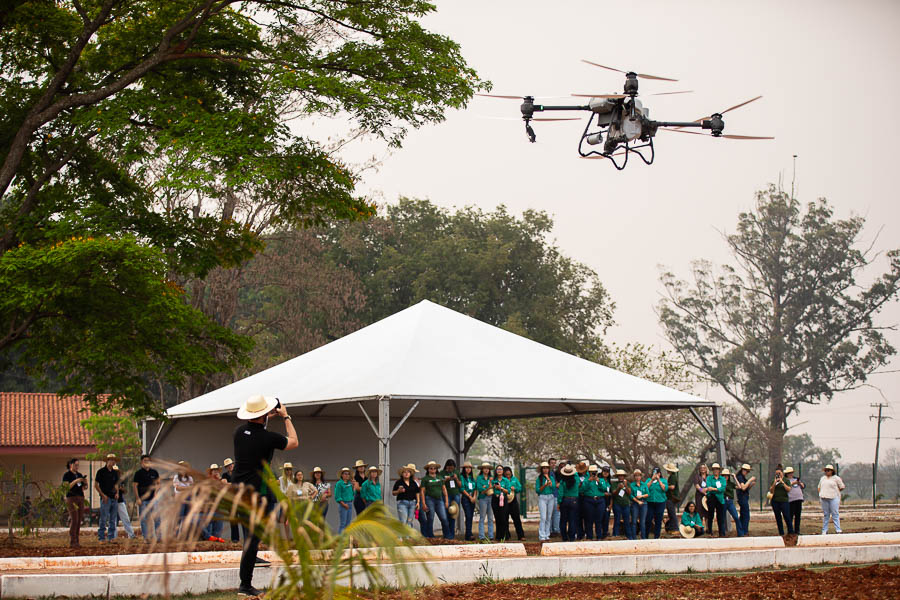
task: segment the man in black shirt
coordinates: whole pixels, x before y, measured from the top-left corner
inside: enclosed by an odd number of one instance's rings
[[[229,484],[233,483],[233,471],[234,467],[232,458],[225,458],[223,463],[221,479]],[[230,525],[230,538],[233,543],[240,540],[239,525],[233,522]]]
[[[152,514],[153,522],[153,528],[157,541],[161,541],[160,517],[153,502],[159,483],[159,473],[151,467],[151,456],[146,454],[141,457],[141,467],[135,474],[133,480],[133,487],[138,506],[141,531],[144,540],[149,541],[151,534],[149,521]]]
[[[666,494],[666,507],[668,518],[666,525],[666,531],[672,533],[679,533],[678,527],[679,523],[677,515],[677,507],[680,497],[680,493],[678,479],[678,467],[673,463],[668,463],[663,466],[667,472],[667,478],[668,488]]]
[[[298,439],[290,417],[285,407],[275,397],[252,396],[243,405],[237,414],[238,419],[246,421],[235,430],[234,441],[235,467],[233,473],[233,483],[249,485],[266,500],[266,509],[270,511],[276,500],[274,493],[267,487],[262,477],[264,467],[271,462],[275,450],[290,450],[298,447]],[[250,596],[257,596],[263,593],[252,586],[252,578],[260,539],[245,529],[244,533],[245,543],[240,564],[240,580],[239,595]],[[268,431],[266,427],[269,416],[276,414],[284,419],[287,436]]]
[[[98,470],[95,476],[94,486],[100,497],[100,510],[98,526],[98,538],[101,543],[107,539],[112,542],[116,537],[118,509],[117,494],[117,486],[119,479],[119,472],[113,468],[117,460],[116,454],[106,454],[106,465]]]

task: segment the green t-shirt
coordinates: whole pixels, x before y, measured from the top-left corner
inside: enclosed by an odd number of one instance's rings
[[[345,481],[342,479],[336,482],[335,487],[334,498],[336,502],[352,503],[355,496],[355,492],[353,488],[352,481]]]
[[[692,514],[685,510],[682,515],[681,524],[687,526],[692,527],[696,526],[703,527],[703,523],[700,514],[696,512]]]
[[[586,479],[581,485],[581,495],[589,498],[603,496],[599,481],[595,481],[590,479]]]
[[[580,484],[577,477],[574,477],[569,483],[565,479],[561,479],[559,485],[559,499],[560,501],[565,498],[577,498],[580,491]]]
[[[600,477],[598,482],[602,494],[608,495],[610,490],[610,483],[606,478]]]
[[[461,483],[463,490],[470,494],[475,494],[475,478],[469,475],[461,474],[460,477]]]
[[[556,491],[553,478],[551,476],[547,476],[540,474],[537,479],[535,485],[535,490],[538,495],[554,495]],[[549,484],[541,491],[541,487],[545,482],[545,480]]]
[[[706,492],[707,496],[713,496],[717,499],[719,503],[724,504],[726,481],[723,476],[716,477],[712,475],[708,475],[706,481]]]
[[[668,483],[666,479],[662,478],[656,481],[651,480],[648,484],[649,496],[647,499],[648,502],[658,503],[662,503],[666,501],[666,492],[668,488]]]
[[[621,507],[628,507],[631,503],[631,490],[627,482],[621,490],[618,489],[618,482],[613,482],[610,489],[613,499],[614,504]]]
[[[735,496],[735,492],[736,488],[735,484],[732,478],[728,477],[726,481],[725,493],[725,497],[733,500]]]
[[[475,483],[479,498],[490,497],[485,493],[491,486],[490,479],[489,477],[485,477],[483,473],[480,473],[477,477]]]
[[[640,500],[644,502],[648,501],[646,496],[650,493],[649,492],[646,481],[642,480],[641,482],[630,482],[631,493],[635,500]],[[641,497],[637,496],[641,495]]]
[[[512,490],[514,490],[517,495],[521,493],[523,489],[522,485],[515,475],[508,479]]]
[[[461,481],[457,481],[459,478],[459,472],[454,470],[453,472],[443,471],[439,472],[440,477],[445,480],[445,487],[447,487],[447,492],[450,497],[459,495],[460,491]]]
[[[788,502],[788,492],[781,483],[774,486],[771,502]]]
[[[676,473],[671,473],[668,477],[667,482],[669,486],[674,486],[674,488],[670,490],[667,490],[667,500],[677,503],[679,499],[679,485]]]
[[[360,493],[363,500],[367,502],[372,502],[382,500],[382,491],[380,482],[373,482],[368,479],[362,484]]]
[[[443,478],[439,475],[431,476],[426,475],[421,481],[421,487],[423,488],[425,495],[434,498],[443,499],[443,494],[442,489],[444,486]]]

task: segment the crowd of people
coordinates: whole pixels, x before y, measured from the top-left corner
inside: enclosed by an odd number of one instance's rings
[[[659,538],[663,532],[687,537],[729,534],[732,523],[738,537],[749,535],[750,515],[750,490],[758,483],[749,464],[744,464],[734,473],[716,463],[700,465],[690,484],[695,494],[679,516],[677,508],[681,494],[677,466],[670,462],[646,475],[639,469],[627,471],[591,464],[586,460],[565,461],[551,458],[539,465],[534,488],[539,516],[538,540],[602,540],[611,535],[635,539]],[[510,540],[514,529],[517,540],[525,539],[520,507],[523,485],[510,466],[464,462],[460,468],[452,458],[442,465],[432,460],[419,469],[412,463],[400,467],[391,490],[399,520],[412,528],[417,526],[424,537],[434,537],[437,524],[444,539],[455,539],[458,519],[463,521],[464,540]],[[337,504],[339,533],[368,505],[382,500],[381,469],[360,459],[351,467],[340,468],[332,484],[319,466],[311,470],[309,479],[290,462],[284,462],[278,484],[283,495],[315,502],[325,516],[332,502]],[[110,454],[95,475],[93,486],[100,498],[98,540],[115,541],[119,522],[129,538],[135,536],[127,509],[125,482],[120,478],[116,455]],[[796,476],[792,467],[777,466],[767,496],[772,508],[780,535],[799,533],[806,483]],[[160,515],[150,509],[164,482],[146,454],[131,480],[144,540],[161,539]],[[70,544],[77,548],[88,480],[79,470],[79,460],[69,460],[63,482],[69,485],[66,501],[70,516]],[[841,533],[839,509],[843,483],[832,465],[827,465],[817,487],[823,510],[823,534],[832,522],[837,533]],[[189,511],[189,494],[194,482],[189,464],[183,460],[171,481],[171,494],[180,499],[179,527],[183,526]],[[239,527],[216,517],[198,531],[202,540],[238,542],[240,537]],[[221,466],[212,463],[206,470],[207,477],[232,483],[234,460],[226,457]]]

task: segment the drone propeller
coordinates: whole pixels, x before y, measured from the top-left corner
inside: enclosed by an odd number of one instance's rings
[[[687,90],[685,91],[681,91],[667,92],[648,94],[648,95],[652,96],[671,95],[693,93],[693,90]]]
[[[726,113],[746,105],[762,98],[761,94],[760,96],[755,97],[748,100],[740,103],[729,108],[719,112],[718,114],[722,115]],[[712,115],[708,115],[695,120],[692,122],[700,122],[704,120],[712,118]]]
[[[598,67],[612,71],[621,73],[626,74],[630,72],[602,65],[585,59],[581,59],[582,62]],[[651,75],[647,74],[637,73],[636,75],[640,78],[654,80],[670,81],[674,82],[679,80],[669,78]]]
[[[579,121],[582,119],[577,117],[563,118],[534,117],[529,120],[534,121],[548,122],[557,121]],[[487,116],[477,115],[477,118],[484,119],[493,120],[516,121],[522,122],[522,118],[508,117],[503,117]]]
[[[685,130],[683,129],[669,128],[663,127],[659,130],[666,131],[710,137],[718,137],[731,139],[748,140],[772,140],[776,138],[767,136],[751,136],[732,134],[722,134],[718,136],[714,136],[711,134]]]
[[[563,99],[571,97],[569,96],[539,96],[517,95],[519,96],[511,95],[503,95],[479,93],[475,93],[476,96],[503,99],[517,100],[521,101],[528,97],[530,97],[535,100],[558,99]]]
[[[572,97],[597,98],[620,99],[630,97],[624,94],[571,94]]]

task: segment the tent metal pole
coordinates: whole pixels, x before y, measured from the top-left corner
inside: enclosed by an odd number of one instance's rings
[[[390,444],[391,440],[390,423],[390,400],[389,396],[382,396],[378,398],[378,428],[377,433],[379,440],[379,467],[382,471],[382,500],[385,506],[389,506],[389,502],[391,486],[390,465]]]
[[[725,445],[723,422],[723,409],[722,405],[716,405],[713,409],[713,425],[715,432],[715,439],[718,458],[719,462],[723,467],[727,465],[727,457]]]
[[[376,437],[380,438],[382,437],[379,432],[379,428],[376,427],[372,420],[367,413],[362,403],[363,402],[356,402],[370,426],[372,430]],[[380,403],[380,397],[379,400]],[[380,413],[379,416],[380,419]]]
[[[689,407],[690,412],[701,426],[706,432],[713,441],[715,441],[716,437],[712,430],[706,425],[694,407]]]
[[[412,414],[418,406],[420,402],[416,401],[398,423],[393,429],[390,433],[391,440],[400,428]]]

